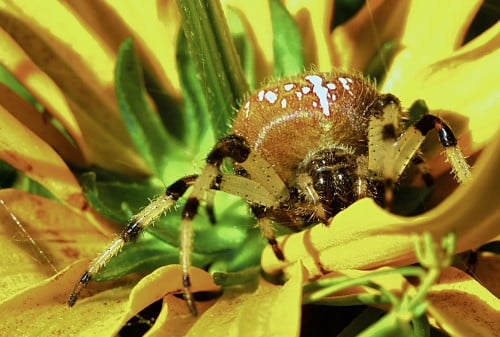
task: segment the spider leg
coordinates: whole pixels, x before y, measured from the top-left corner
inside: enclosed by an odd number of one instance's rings
[[[417,167],[424,182],[427,187],[432,186],[434,183],[434,179],[432,175],[430,174],[429,169],[425,160],[422,156],[421,153],[417,153],[417,155],[412,159],[412,163]]]
[[[73,306],[77,300],[81,292],[87,285],[94,275],[107,265],[112,258],[120,252],[123,247],[127,242],[134,241],[146,227],[154,223],[154,221],[164,213],[168,211],[185,192],[189,186],[193,185],[197,178],[196,174],[179,179],[167,188],[165,193],[155,199],[147,206],[131,219],[128,225],[123,231],[120,236],[113,240],[106,250],[97,256],[90,264],[88,268],[81,277],[79,281],[75,286],[68,300],[68,306]]]
[[[374,181],[380,181],[383,186],[384,195],[383,200],[385,208],[390,210],[392,205],[394,181],[397,181],[398,175],[394,172],[393,161],[393,147],[399,132],[402,113],[401,107],[398,99],[394,96],[390,94],[380,96],[378,104],[381,108],[382,114],[371,117],[368,132],[368,146],[369,150],[368,157],[368,169],[371,174],[370,178]]]
[[[183,289],[184,297],[192,314],[197,316],[197,312],[191,289],[190,275],[192,244],[192,221],[197,214],[199,205],[201,200],[206,200],[207,192],[209,197],[212,189],[217,189],[244,198],[249,202],[271,207],[278,207],[280,201],[288,199],[288,189],[269,164],[256,153],[252,152],[244,138],[236,135],[229,135],[218,142],[207,156],[206,165],[195,183],[182,212],[181,227],[181,238],[180,261],[183,272]],[[247,172],[250,178],[234,175],[222,175],[220,168],[225,158],[230,158]],[[268,237],[267,230],[262,232]]]
[[[456,178],[459,183],[465,183],[472,179],[470,168],[458,145],[457,140],[450,127],[440,118],[429,114],[424,116],[414,125],[409,128],[398,140],[394,145],[394,170],[397,179],[401,175],[408,164],[420,147],[429,131],[434,130],[438,133],[439,140],[444,149],[444,152],[451,166]]]
[[[369,170],[379,179],[384,180],[386,208],[390,208],[392,201],[392,191],[393,183],[398,180],[406,169],[418,154],[419,150],[429,131],[434,130],[438,133],[439,140],[444,149],[445,154],[459,183],[469,182],[472,178],[469,166],[458,145],[457,140],[450,127],[439,117],[429,114],[423,116],[417,123],[410,127],[398,138],[399,122],[402,115],[399,103],[392,95],[385,95],[381,97],[384,101],[383,115],[374,117],[370,120],[369,137]],[[424,169],[423,173],[425,182],[431,182],[430,176]]]

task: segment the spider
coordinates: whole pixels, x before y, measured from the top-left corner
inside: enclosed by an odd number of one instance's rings
[[[213,222],[213,192],[219,190],[242,198],[247,201],[264,236],[268,241],[278,259],[285,259],[275,237],[273,222],[281,223],[297,230],[314,223],[327,224],[329,219],[359,199],[369,196],[390,210],[393,185],[399,181],[405,169],[419,158],[419,148],[429,131],[435,130],[458,181],[465,182],[471,179],[469,166],[457,145],[457,141],[449,126],[437,116],[426,114],[414,125],[404,131],[403,122],[406,117],[397,98],[391,94],[380,94],[372,83],[360,75],[336,71],[328,73],[307,73],[269,84],[248,98],[235,117],[231,134],[219,140],[206,158],[206,164],[200,174],[182,177],[167,188],[165,193],[155,199],[132,219],[121,235],[114,240],[107,249],[93,260],[76,285],[68,300],[69,306],[73,306],[82,290],[97,272],[103,268],[121,249],[126,243],[134,240],[163,213],[171,209],[186,191],[191,188],[181,215],[180,261],[183,273],[183,295],[192,314],[197,314],[191,287],[190,275],[192,242],[192,223],[203,200]],[[225,158],[231,158],[235,174],[222,174],[221,167]]]

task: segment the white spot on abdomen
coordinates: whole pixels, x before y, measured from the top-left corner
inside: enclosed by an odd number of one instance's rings
[[[269,103],[274,104],[276,101],[278,97],[276,96],[278,95],[271,91],[267,91],[264,96]]]
[[[330,114],[328,98],[329,95],[327,87],[323,86],[323,78],[317,75],[309,75],[304,77],[304,79],[310,82],[313,86],[313,93],[318,97],[319,101],[322,111],[325,116],[329,116]]]

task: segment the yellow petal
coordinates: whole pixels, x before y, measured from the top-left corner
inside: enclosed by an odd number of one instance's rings
[[[410,2],[405,17],[405,26],[399,42],[400,45],[395,55],[387,77],[392,82],[395,88],[405,82],[410,81],[413,73],[428,65],[446,57],[458,48],[462,42],[466,32],[474,15],[483,1],[477,0],[457,2],[452,0],[437,1],[425,0]],[[389,83],[385,88],[393,90]]]
[[[66,301],[74,283],[81,275],[82,269],[86,267],[85,261],[71,266],[61,273],[16,295],[0,304],[0,313],[4,318],[0,327],[0,335],[10,335],[15,330],[17,335],[32,336],[52,336],[56,335],[73,336],[115,336],[120,326],[120,319],[127,313],[127,297],[132,286],[129,280],[94,287],[93,292],[101,291],[92,297],[93,304],[79,305],[69,308]],[[111,288],[108,290],[104,290],[106,286]]]
[[[18,0],[14,2],[0,2],[0,24],[21,47],[5,36],[1,38],[9,43],[9,49],[1,49],[0,56],[3,63],[18,79],[65,127],[69,123],[72,134],[88,162],[97,164],[102,167],[129,174],[148,174],[149,170],[136,152],[118,110],[113,85],[115,54],[103,45],[98,37],[75,17],[69,9],[57,0],[41,3]],[[81,130],[72,124],[76,118]],[[111,152],[115,160],[109,160]]]
[[[334,29],[331,35],[331,40],[334,47],[335,57],[335,66],[345,69],[351,69],[363,71],[381,47],[383,43],[396,40],[398,39],[404,27],[404,19],[408,10],[409,3],[404,1],[390,0],[378,0],[374,1],[370,1],[350,20]]]
[[[2,129],[0,133],[0,158],[42,185],[55,196],[72,207],[79,209],[84,208],[86,204],[80,186],[70,170],[64,162],[52,148],[0,106],[0,124]]]
[[[283,2],[287,9],[294,18],[301,32],[305,60],[305,64],[309,65],[313,64],[318,71],[331,71],[334,61],[332,52],[333,48],[330,38],[330,27],[334,5],[334,1],[330,0],[324,0],[311,2],[287,0]]]
[[[273,51],[273,45],[272,26],[271,15],[268,1],[264,0],[255,1],[235,0],[228,0],[223,3],[237,12],[240,17],[244,18],[249,37],[252,41],[254,46],[256,55],[255,59],[256,63],[255,67],[256,71],[256,83],[259,83],[268,78],[272,75],[273,71],[274,56]]]
[[[0,51],[0,61],[37,99],[40,102],[51,112],[52,116],[58,120],[64,127],[75,141],[84,158],[88,156],[88,150],[83,139],[82,132],[61,91],[48,75],[40,70],[14,40],[2,29],[0,29],[0,43],[2,46],[2,51]]]
[[[99,252],[107,242],[107,238],[99,231],[90,224],[88,218],[54,201],[24,192],[12,189],[0,190],[0,198],[21,224],[21,230],[6,209],[0,204],[0,253],[5,256],[0,268],[0,273],[2,282],[0,299],[11,296],[18,291],[42,281],[67,265],[81,258],[93,258],[98,250]]]
[[[180,85],[177,73],[176,49],[177,37],[181,22],[175,1],[165,1],[161,2],[151,1],[141,2],[109,1],[94,2],[90,7],[89,3],[76,1],[71,3],[76,15],[85,19],[93,29],[99,32],[99,37],[105,39],[113,50],[117,50],[120,43],[130,36],[134,37],[135,46],[143,58],[146,68],[167,91],[172,95],[180,99]],[[100,20],[95,20],[96,14],[106,19]]]
[[[202,315],[186,336],[202,336],[206,335],[235,337],[246,336],[298,336],[300,331],[300,313],[302,294],[302,287],[305,277],[305,272],[298,262],[292,269],[290,280],[283,286],[274,285],[262,280],[256,290],[252,291],[244,287],[240,289],[227,289],[222,297]]]
[[[379,207],[370,199],[360,200],[335,216],[328,226],[318,225],[305,231],[280,238],[279,242],[287,261],[278,261],[269,246],[263,251],[262,264],[265,272],[274,273],[287,267],[291,263],[300,259],[311,276],[321,275],[324,270],[331,271],[347,269],[370,268],[386,265],[400,265],[415,262],[413,234],[428,231],[439,237],[451,231],[456,231],[458,239],[458,251],[472,249],[498,236],[500,232],[498,224],[500,220],[500,195],[490,186],[500,186],[500,177],[497,173],[500,169],[500,155],[497,150],[500,146],[500,137],[496,137],[495,141],[484,151],[473,172],[474,178],[470,184],[461,186],[444,202],[432,210],[419,216],[407,218],[387,213]]]
[[[498,61],[500,57],[500,23],[498,23],[468,45],[445,58],[423,68],[414,68],[414,72],[405,71],[405,79],[398,78],[395,70],[388,75],[392,82],[387,82],[382,90],[390,91],[400,98],[405,106],[410,106],[416,99],[423,98],[434,113],[440,114],[449,119],[453,127],[461,133],[466,131],[470,132],[471,144],[464,144],[471,147],[470,151],[474,151],[484,146],[496,133],[499,129],[500,119],[498,112],[500,108],[500,95],[498,91],[497,80],[500,75],[498,68]],[[451,114],[446,112],[456,113],[462,120]]]
[[[26,126],[46,142],[59,153],[64,160],[74,165],[82,167],[87,165],[82,153],[50,122],[46,115],[40,113],[33,104],[27,102],[3,84],[0,84],[0,104],[8,111],[15,112],[15,116],[20,122]]]
[[[438,284],[434,285],[428,297],[432,305],[428,309],[430,314],[435,320],[434,324],[442,328],[448,333],[453,336],[496,336],[500,330],[500,300],[475,280],[460,270],[453,268],[447,268],[443,273]]]

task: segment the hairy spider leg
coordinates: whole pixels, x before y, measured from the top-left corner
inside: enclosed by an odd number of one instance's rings
[[[257,153],[251,151],[244,138],[236,135],[230,135],[219,141],[214,147],[207,158],[205,167],[200,175],[191,175],[180,179],[168,187],[165,193],[154,200],[134,217],[121,235],[110,244],[106,250],[94,259],[73,290],[68,300],[68,305],[73,307],[81,292],[87,285],[95,274],[101,270],[114,256],[118,254],[126,243],[135,240],[143,230],[171,208],[191,185],[193,188],[182,211],[180,246],[180,262],[183,272],[183,289],[184,297],[192,314],[196,316],[197,312],[191,289],[190,275],[192,244],[192,221],[197,214],[199,205],[201,200],[206,201],[211,222],[215,222],[215,216],[213,212],[213,200],[214,190],[220,190],[243,198],[252,204],[259,205],[269,208],[279,207],[281,203],[289,198],[288,190],[283,182],[268,163]],[[283,259],[283,254],[278,247],[274,235],[274,230],[271,223],[263,220],[258,223],[264,235],[275,250],[277,257]],[[229,158],[241,167],[240,172],[246,172],[246,177],[234,175],[225,175],[221,173],[220,168],[225,158]]]
[[[182,212],[180,261],[183,272],[183,287],[184,297],[192,314],[197,316],[197,311],[192,292],[190,276],[192,244],[192,221],[197,214],[201,199],[205,200],[207,193],[211,193],[214,188],[243,198],[250,203],[262,205],[266,207],[278,207],[280,203],[288,198],[288,191],[285,185],[266,161],[250,149],[244,138],[236,135],[229,135],[217,143],[207,157],[205,167],[195,183]],[[247,173],[248,177],[227,174],[223,175],[220,169],[225,158],[230,158]],[[260,223],[263,233],[271,244],[279,250],[272,230],[265,224]]]
[[[380,95],[377,104],[381,105],[382,114],[371,116],[368,133],[368,168],[373,180],[382,182],[384,193],[384,207],[390,211],[392,205],[394,182],[398,180],[393,168],[393,146],[400,132],[401,124],[404,114],[401,108],[399,100],[391,94]]]
[[[397,141],[394,145],[394,154],[393,169],[396,175],[395,177],[399,178],[408,164],[408,160],[412,158],[418,150],[430,130],[435,130],[438,134],[439,140],[444,149],[444,152],[451,167],[456,179],[460,184],[468,182],[472,179],[470,168],[465,158],[458,145],[457,140],[450,127],[440,118],[434,115],[429,114],[423,116],[418,122],[406,130],[402,136]]]
[[[189,186],[193,185],[197,179],[197,175],[192,175],[181,178],[167,188],[165,193],[155,199],[147,206],[131,219],[128,225],[123,231],[120,236],[113,240],[106,250],[96,257],[90,264],[88,268],[81,277],[79,281],[74,288],[68,299],[68,306],[73,306],[77,300],[81,292],[87,285],[94,275],[104,268],[114,256],[116,256],[127,242],[134,241],[145,228],[150,225],[163,214],[168,211],[185,192]]]
[[[461,184],[470,181],[472,177],[470,167],[458,145],[457,140],[450,127],[439,117],[429,114],[425,115],[416,123],[400,135],[396,116],[402,114],[397,100],[388,104],[383,109],[383,117],[374,117],[370,120],[369,139],[369,170],[383,178],[386,191],[385,194],[386,208],[390,208],[392,200],[392,190],[393,182],[398,180],[411,162],[416,160],[418,165],[423,163],[418,158],[418,152],[429,131],[434,130],[438,133],[439,140],[457,181]],[[431,183],[430,175],[422,168],[424,172],[424,179],[427,183]],[[376,149],[382,147],[384,149]]]

